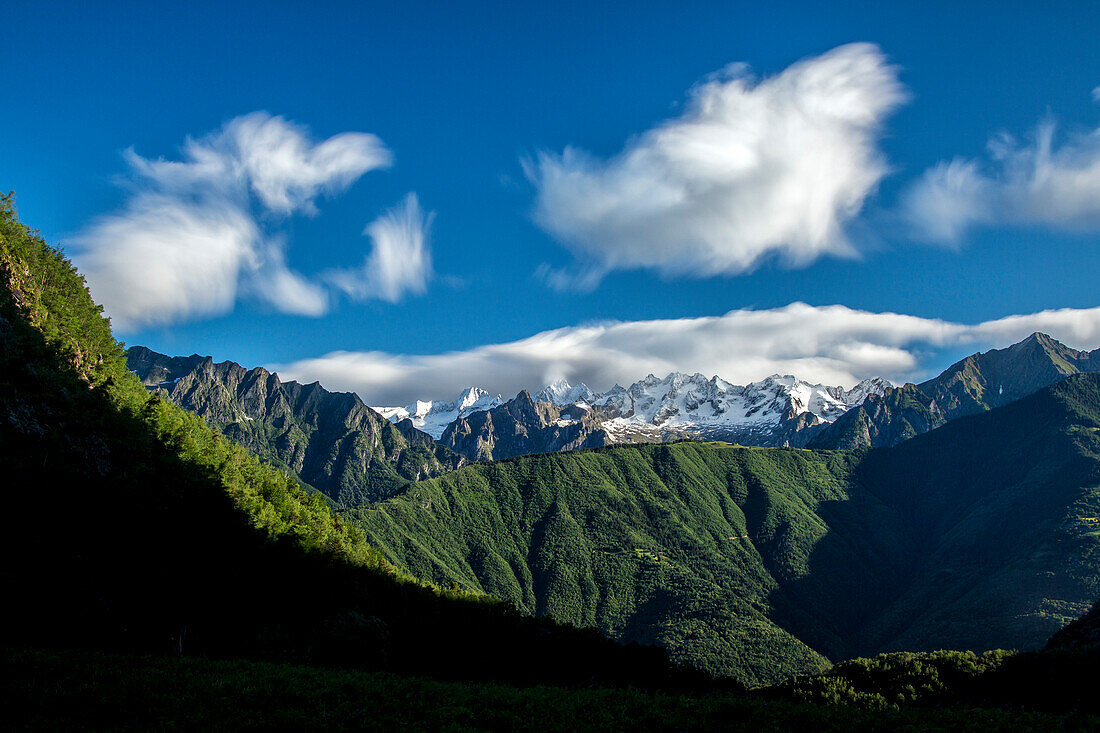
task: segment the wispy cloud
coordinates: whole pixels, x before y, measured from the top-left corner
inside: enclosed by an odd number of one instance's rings
[[[972,228],[1011,225],[1043,225],[1070,231],[1100,231],[1100,127],[1088,132],[1068,135],[1060,145],[1056,145],[1056,125],[1050,120],[1039,125],[1029,140],[1023,143],[1007,135],[998,136],[989,143],[987,160],[959,159],[941,163],[925,172],[904,196],[903,212],[919,236],[936,241],[958,244]]]
[[[559,155],[542,151],[524,166],[537,191],[534,220],[573,251],[578,261],[574,270],[541,272],[552,286],[590,288],[611,268],[651,268],[670,275],[742,274],[772,256],[788,266],[803,266],[825,254],[852,255],[855,250],[843,231],[888,169],[876,142],[884,118],[907,98],[904,89],[876,45],[854,43],[794,64],[774,77],[755,81],[744,65],[733,65],[695,88],[685,113],[642,134],[611,159],[599,159],[571,146]]]
[[[1100,308],[1054,310],[970,324],[891,313],[868,312],[838,305],[818,307],[796,302],[785,307],[765,310],[736,310],[717,317],[598,323],[546,331],[518,341],[485,345],[462,351],[422,355],[342,351],[273,367],[283,378],[321,382],[326,388],[358,392],[370,405],[402,405],[418,398],[450,398],[466,386],[477,385],[508,395],[523,389],[536,389],[560,377],[605,389],[617,382],[627,384],[651,373],[662,375],[672,371],[700,372],[743,384],[776,373],[790,373],[811,381],[849,386],[866,377],[882,376],[897,382],[922,378],[943,367],[940,354],[961,348],[978,349],[1008,345],[1039,329],[1076,347],[1100,346]]]
[[[95,296],[121,330],[229,313],[240,297],[248,297],[284,312],[314,317],[327,312],[333,299],[325,281],[295,272],[287,263],[288,240],[277,232],[279,224],[292,214],[315,216],[317,198],[341,192],[368,171],[385,168],[392,164],[392,154],[376,136],[364,133],[342,133],[317,143],[306,128],[276,116],[258,112],[232,119],[220,129],[197,139],[187,138],[179,160],[147,159],[128,149],[124,156],[131,169],[126,201],[118,212],[98,218],[68,243]],[[404,291],[422,292],[431,264],[424,237],[420,237],[417,257],[426,267],[419,280],[409,271],[372,269],[375,287],[358,292],[355,297],[395,300]],[[384,261],[392,245],[372,237],[375,250]],[[385,229],[392,212],[367,227],[369,232]],[[420,212],[413,196],[410,203]]]
[[[396,303],[406,293],[423,293],[432,274],[431,255],[428,240],[432,214],[424,215],[415,194],[409,193],[401,203],[388,211],[366,227],[363,233],[370,238],[373,246],[362,267],[355,269],[340,269],[327,272],[324,278],[337,289],[357,300],[376,298]]]

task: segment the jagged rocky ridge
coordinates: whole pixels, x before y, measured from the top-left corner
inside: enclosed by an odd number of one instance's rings
[[[459,418],[446,427],[439,442],[474,462],[534,453],[546,453],[597,447],[607,444],[612,441],[590,410],[576,404],[560,407],[549,402],[534,400],[527,391],[522,391],[516,398],[504,404]]]
[[[385,498],[412,480],[432,477],[465,464],[465,459],[437,443],[406,420],[395,425],[364,404],[356,394],[328,392],[317,383],[282,382],[277,375],[258,367],[248,370],[230,361],[215,364],[210,356],[168,357],[137,345],[126,350],[127,365],[148,388],[160,392],[167,399],[201,416],[208,424],[255,453],[287,469],[337,503],[348,505]]]
[[[980,413],[1018,400],[1074,374],[1100,372],[1100,348],[1090,352],[1075,350],[1042,333],[1034,333],[1022,341],[1009,347],[971,355],[951,366],[937,377],[922,383],[889,388],[869,395],[850,410],[809,437],[805,444],[811,447],[828,449],[891,446],[934,429],[956,418]]]
[[[882,378],[866,379],[851,389],[810,384],[789,375],[777,375],[740,387],[719,378],[673,373],[661,379],[651,375],[625,388],[619,385],[602,394],[561,379],[532,395],[524,391],[509,401],[477,387],[468,388],[451,401],[418,401],[406,407],[367,408],[353,395],[343,394],[344,411],[361,410],[389,419],[412,450],[382,442],[383,459],[363,484],[362,471],[346,471],[341,456],[333,457],[334,466],[320,469],[321,490],[341,503],[384,494],[402,481],[432,476],[466,462],[633,442],[660,442],[682,439],[713,439],[753,446],[815,447],[825,449],[890,446],[940,426],[957,417],[979,413],[1037,391],[1075,373],[1100,371],[1100,351],[1079,352],[1037,332],[1015,346],[971,355],[929,381],[895,387]],[[239,398],[234,404],[206,404],[193,387],[178,391],[176,379],[202,369],[204,357],[167,357],[136,346],[127,356],[147,384],[165,389],[172,400],[202,415],[229,435],[296,470],[299,461],[285,461],[290,445],[269,446],[279,433],[258,435]],[[381,427],[369,421],[367,442]],[[331,396],[316,384],[305,387],[292,390],[312,389]],[[299,476],[309,484],[316,471]],[[322,476],[344,475],[334,483]],[[259,369],[268,381],[279,378]],[[369,465],[360,455],[353,463]],[[232,363],[237,375],[246,370]],[[358,480],[365,488],[350,488]],[[217,380],[226,376],[214,369]]]

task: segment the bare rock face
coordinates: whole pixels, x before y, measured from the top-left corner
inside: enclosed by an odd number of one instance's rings
[[[246,369],[230,361],[215,364],[210,357],[167,357],[140,346],[127,350],[127,363],[148,388],[162,392],[166,398],[198,415],[222,433],[261,456],[296,474],[304,484],[314,487],[340,505],[351,505],[387,497],[410,481],[434,476],[462,465],[466,460],[436,444],[432,437],[410,426],[397,427],[365,405],[356,394],[328,392],[317,383],[282,382],[277,375],[261,368]]]
[[[502,405],[459,418],[448,425],[439,442],[471,461],[499,459],[525,454],[554,452],[602,446],[609,442],[607,434],[599,425],[592,410],[575,405],[560,407],[548,402],[535,402],[527,391],[523,391],[512,400]]]

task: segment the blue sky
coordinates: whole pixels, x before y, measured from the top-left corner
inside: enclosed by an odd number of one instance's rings
[[[359,392],[373,404],[448,395],[469,380],[503,393],[561,376],[603,388],[669,367],[746,381],[784,370],[812,379],[843,382],[877,373],[896,380],[918,378],[975,349],[1003,345],[1039,327],[1080,348],[1100,346],[1096,273],[1100,264],[1100,91],[1100,4],[901,4],[561,3],[535,9],[512,3],[410,4],[112,4],[31,4],[5,9],[5,114],[0,116],[0,187],[15,190],[22,219],[75,255],[124,340],[167,352],[208,354]],[[220,188],[171,166],[149,173],[156,160],[184,162],[189,137],[213,155],[251,155],[250,179]],[[290,179],[271,180],[267,131],[298,147]],[[164,201],[227,226],[190,232],[155,214]],[[338,162],[308,158],[314,147],[343,134]],[[215,298],[207,293],[213,261],[230,268]],[[840,122],[813,112],[839,99],[849,106]],[[281,207],[276,189],[261,192],[261,181],[293,191],[294,202]],[[729,171],[734,159],[755,161],[747,178]],[[723,108],[709,117],[698,110],[708,99]],[[172,270],[169,286],[157,279],[157,268]],[[1040,141],[1053,128],[1048,155]]]

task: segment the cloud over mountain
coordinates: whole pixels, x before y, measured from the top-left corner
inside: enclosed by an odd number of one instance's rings
[[[671,275],[739,274],[772,257],[789,266],[803,266],[825,254],[850,255],[855,250],[843,231],[888,169],[876,142],[882,121],[907,97],[895,71],[875,45],[858,43],[840,47],[825,54],[797,62],[774,77],[756,80],[745,65],[734,65],[694,88],[686,112],[641,134],[610,159],[600,159],[569,146],[560,155],[542,151],[525,168],[537,191],[534,220],[577,255],[576,272],[544,271],[552,285],[591,287],[610,269],[650,268]]]
[[[821,306],[793,303],[785,307],[766,310],[736,310],[717,317],[598,323],[545,331],[517,341],[485,345],[462,351],[422,355],[340,351],[271,368],[285,378],[308,382],[319,381],[328,389],[356,391],[371,404],[405,405],[417,398],[449,398],[471,384],[509,395],[524,389],[535,389],[562,377],[604,390],[616,382],[627,384],[651,373],[662,375],[672,371],[699,372],[743,384],[776,373],[789,373],[812,382],[851,386],[863,378],[881,376],[898,383],[924,376],[945,366],[935,359],[941,352],[1006,346],[1039,329],[1077,348],[1100,346],[1100,309],[1065,309],[1013,316],[971,325],[894,313],[879,313],[852,309],[841,305]]]
[[[185,140],[180,160],[147,159],[128,149],[124,156],[130,168],[126,199],[118,212],[98,218],[69,242],[75,260],[87,277],[94,295],[122,330],[228,313],[241,296],[263,302],[282,312],[314,316],[327,312],[333,299],[330,284],[297,272],[287,265],[288,240],[277,229],[291,215],[316,215],[318,197],[343,191],[366,172],[391,166],[392,154],[376,136],[364,133],[341,133],[318,143],[312,139],[306,128],[262,111],[231,119],[218,130],[200,138]],[[405,291],[422,292],[431,267],[424,229],[413,244],[376,237],[393,229],[391,211],[366,228],[375,249],[368,255],[366,275],[370,284],[347,294],[357,298],[397,299]],[[418,218],[408,223],[406,235],[423,219],[413,195],[398,209],[413,207]],[[391,265],[396,256],[405,264],[402,270]],[[405,256],[411,247],[416,257]]]

